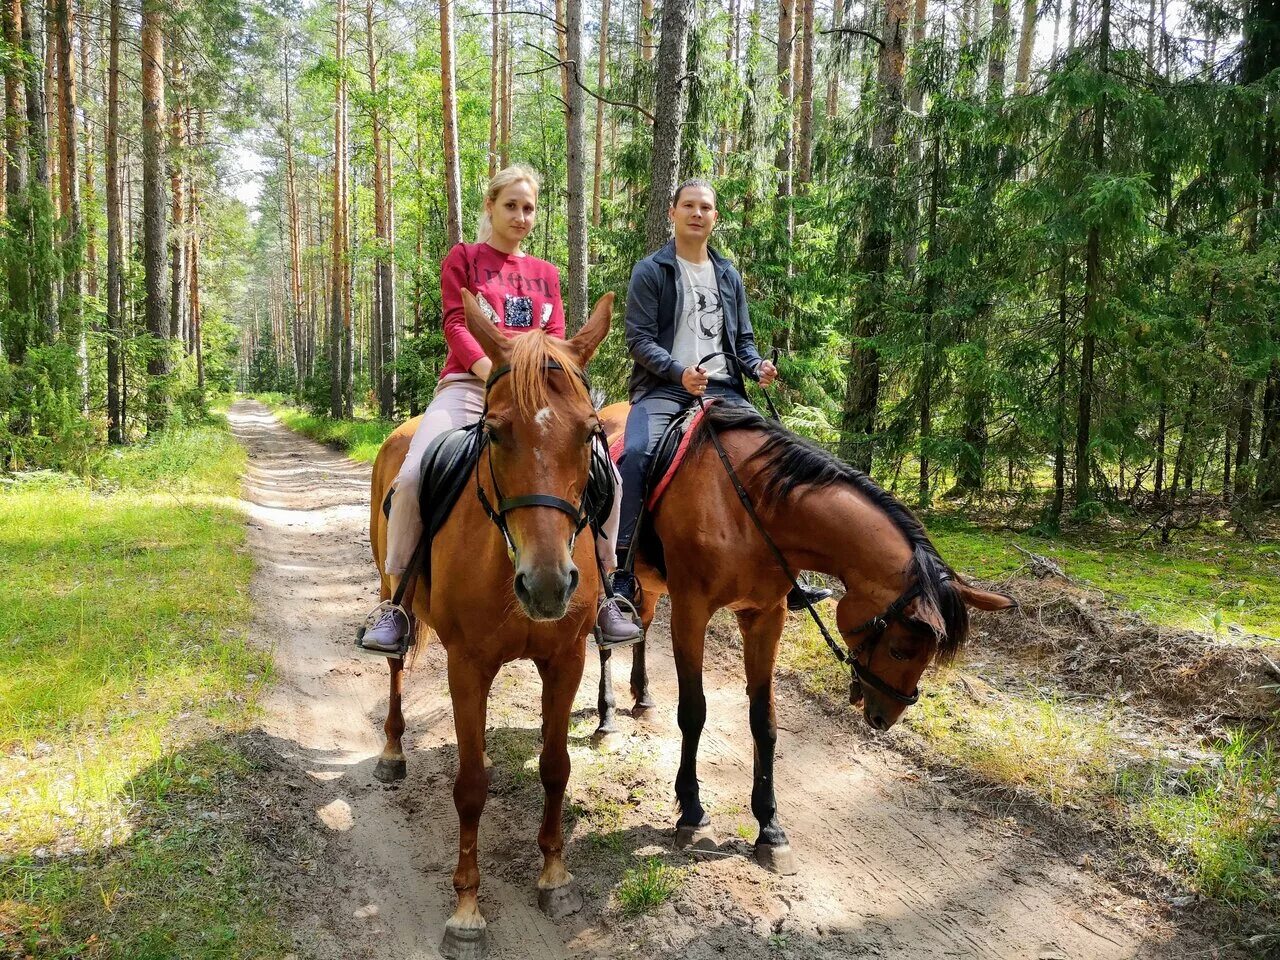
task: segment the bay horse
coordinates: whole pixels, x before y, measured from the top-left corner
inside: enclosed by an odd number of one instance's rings
[[[847,642],[851,673],[850,703],[862,705],[865,720],[876,730],[888,730],[917,698],[917,681],[930,662],[951,660],[969,633],[968,607],[998,611],[1016,606],[1014,599],[970,586],[942,561],[919,521],[902,504],[859,471],[743,403],[720,401],[708,404],[681,463],[652,512],[652,525],[665,557],[665,575],[642,555],[635,571],[642,589],[638,611],[647,629],[661,593],[670,594],[672,644],[678,679],[677,719],[683,740],[675,787],[678,803],[677,846],[684,846],[711,835],[710,821],[700,802],[695,760],[707,713],[702,681],[705,635],[710,616],[725,606],[734,612],[742,635],[750,727],[755,744],[751,808],[760,828],[753,852],[759,864],[778,873],[794,873],[794,858],[777,815],[773,773],[775,744],[774,673],[791,582],[745,509],[708,432],[709,420],[761,521],[792,571],[813,570],[839,577],[847,591],[837,604],[836,625]],[[615,704],[608,651],[601,653],[598,736],[614,730]],[[631,686],[638,713],[652,706],[643,645],[634,646]],[[600,412],[612,443],[624,430],[628,404],[613,404]]]
[[[544,863],[537,883],[540,907],[555,918],[580,908],[582,900],[563,861],[562,806],[570,769],[567,739],[572,703],[584,669],[586,635],[593,623],[600,586],[591,535],[580,537],[592,443],[601,428],[582,371],[609,330],[614,295],[601,298],[581,332],[564,342],[536,330],[510,340],[485,318],[472,295],[463,291],[467,327],[494,365],[486,390],[483,448],[474,475],[432,543],[429,583],[419,577],[409,603],[419,625],[429,625],[444,646],[458,751],[454,798],[459,824],[459,853],[453,881],[458,903],[446,926],[441,951],[447,957],[476,958],[485,954],[486,923],[478,907],[477,831],[487,795],[486,713],[490,687],[503,664],[520,658],[533,660],[542,680],[542,749],[539,767],[546,800],[538,840]],[[413,420],[393,432],[378,452],[372,479],[371,541],[384,601],[393,594],[394,582],[385,573],[386,523],[380,506],[404,459],[418,421]],[[385,782],[404,778],[402,692],[403,662],[390,658],[390,696],[385,726],[386,742],[374,773]]]

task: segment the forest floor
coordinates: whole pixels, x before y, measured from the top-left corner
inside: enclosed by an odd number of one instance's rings
[[[914,721],[878,738],[836,698],[801,621],[793,620],[779,701],[778,807],[800,865],[796,877],[772,876],[751,860],[749,798],[752,756],[739,652],[727,620],[714,621],[708,642],[708,722],[698,771],[720,843],[702,852],[674,852],[672,787],[679,746],[669,634],[661,617],[649,636],[656,708],[641,718],[620,717],[623,733],[603,749],[592,744],[596,674],[591,656],[572,726],[566,858],[586,898],[581,912],[554,923],[537,910],[538,680],[530,663],[513,663],[501,674],[490,703],[489,753],[496,765],[481,830],[482,900],[494,958],[582,956],[733,957],[1098,958],[1274,955],[1280,944],[1266,906],[1275,874],[1275,757],[1242,744],[1271,718],[1267,644],[1251,645],[1240,660],[1208,650],[1213,640],[1126,624],[1086,591],[1023,579],[1021,629],[984,619],[967,660],[931,680]],[[248,823],[268,861],[297,957],[434,958],[451,904],[457,826],[451,796],[455,754],[442,651],[434,643],[422,650],[406,685],[408,780],[386,787],[372,776],[386,703],[387,668],[351,648],[353,627],[377,598],[367,541],[369,468],[289,431],[260,403],[242,400],[231,412],[233,430],[250,455],[246,479],[256,642],[275,651],[275,672],[259,728],[238,740],[256,767],[250,789],[224,795],[219,820]],[[1162,650],[1170,640],[1213,666],[1203,687],[1170,667],[1126,674],[1122,655]],[[1212,834],[1209,858],[1189,833],[1182,861],[1167,833],[1206,820],[1234,823],[1241,835]],[[1153,696],[1178,676],[1183,684],[1161,700]]]

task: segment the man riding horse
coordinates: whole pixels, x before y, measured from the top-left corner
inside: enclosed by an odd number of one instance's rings
[[[718,217],[715,189],[703,179],[686,180],[676,189],[668,214],[673,230],[673,240],[635,265],[628,290],[625,324],[627,345],[635,362],[630,382],[631,405],[619,469],[622,481],[621,514],[618,539],[618,568],[613,580],[615,595],[634,605],[637,591],[631,548],[644,501],[646,477],[655,448],[671,421],[701,397],[713,397],[723,402],[746,403],[743,372],[767,387],[779,376],[775,365],[757,351],[742,278],[731,262],[708,245]],[[832,591],[799,586],[788,597],[788,606],[796,610],[830,596]]]

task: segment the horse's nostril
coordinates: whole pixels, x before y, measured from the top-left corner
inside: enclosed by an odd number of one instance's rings
[[[580,575],[578,570],[575,566],[570,568],[566,598],[571,597],[575,592],[579,583]]]
[[[517,596],[521,598],[526,598],[528,594],[525,575],[523,572],[517,572],[514,578],[513,587]]]
[[[875,730],[883,731],[889,727],[888,726],[883,716],[877,713],[871,716],[868,720]]]

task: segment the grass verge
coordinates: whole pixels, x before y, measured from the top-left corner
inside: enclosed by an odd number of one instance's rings
[[[993,784],[1040,798],[1055,808],[1068,808],[1090,819],[1113,824],[1151,842],[1165,861],[1202,894],[1225,904],[1271,907],[1280,902],[1280,820],[1280,756],[1263,738],[1239,733],[1202,746],[1206,759],[1184,770],[1169,764],[1156,743],[1144,748],[1117,736],[1110,707],[1090,711],[1049,695],[996,691],[954,669],[943,669],[924,684],[920,703],[909,709],[903,723],[933,754],[947,764]],[[795,677],[810,694],[847,703],[848,678],[809,619],[791,618],[780,650],[779,669]]]
[[[221,421],[173,429],[142,446],[103,454],[86,482],[48,474],[7,483],[0,493],[0,945],[20,956],[220,957],[269,953],[281,944],[258,890],[260,872],[243,831],[199,812],[248,770],[229,738],[248,724],[257,692],[270,673],[270,658],[246,644],[251,561],[244,549],[244,520],[234,499],[245,457]]]
[[[1182,533],[1175,543],[1160,548],[1143,542],[1100,540],[1096,530],[1068,533],[1051,540],[1000,530],[996,532],[954,515],[934,511],[925,518],[929,533],[942,556],[960,571],[987,580],[998,580],[1022,568],[1026,560],[1017,547],[1052,558],[1073,578],[1101,590],[1119,606],[1139,612],[1155,623],[1214,633],[1233,625],[1250,632],[1280,640],[1280,544],[1249,542],[1222,531],[1206,530]]]
[[[370,463],[374,461],[382,442],[399,424],[375,418],[366,418],[350,420],[336,420],[326,415],[313,414],[291,405],[289,398],[282,394],[255,394],[254,398],[268,404],[286,426],[298,433],[341,450],[354,460]]]

